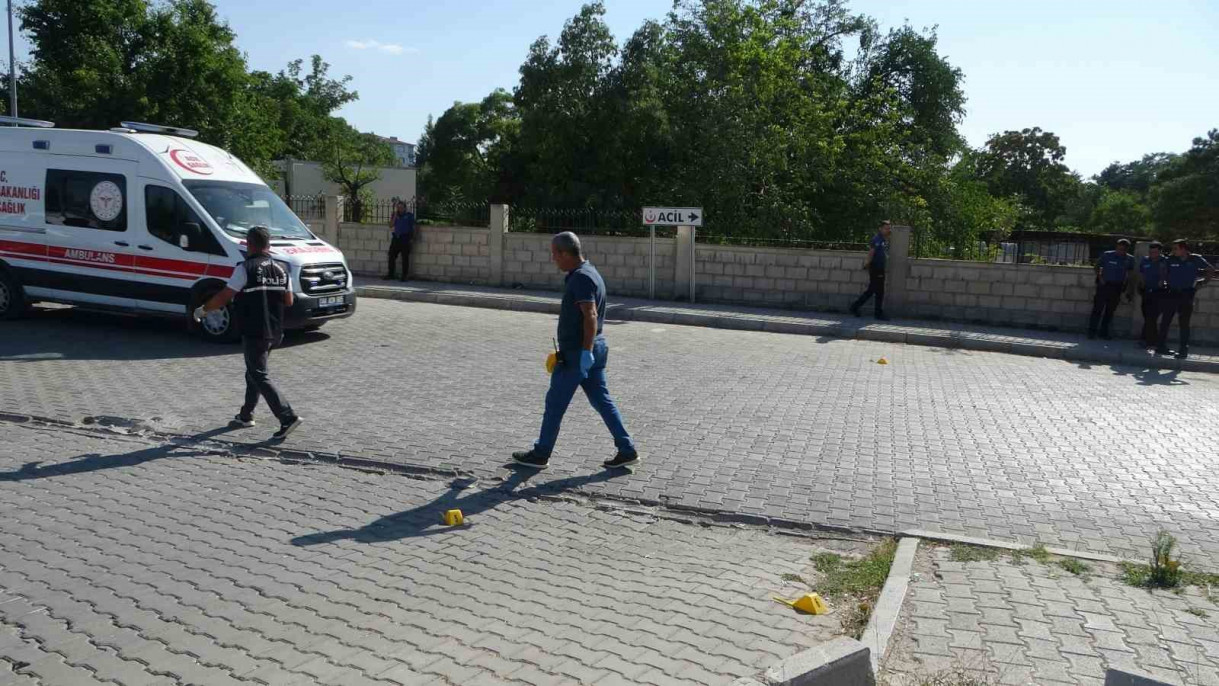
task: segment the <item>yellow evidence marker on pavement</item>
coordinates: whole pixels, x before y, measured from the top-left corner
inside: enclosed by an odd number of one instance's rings
[[[797,610],[810,614],[819,615],[828,613],[829,609],[823,599],[816,593],[806,594],[795,600],[791,601],[778,597],[773,597],[776,601],[789,606]]]
[[[444,524],[448,526],[459,526],[464,524],[464,518],[460,509],[452,509],[445,512],[443,518]]]
[[[887,359],[884,357],[882,357],[877,360],[877,364],[883,365],[887,365],[888,363]]]

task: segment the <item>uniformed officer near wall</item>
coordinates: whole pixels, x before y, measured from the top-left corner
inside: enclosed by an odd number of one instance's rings
[[[1130,241],[1123,238],[1118,241],[1116,249],[1103,253],[1096,265],[1096,291],[1088,328],[1088,338],[1096,338],[1099,324],[1100,337],[1107,340],[1111,338],[1111,324],[1123,291],[1127,291],[1128,300],[1134,297],[1128,289],[1134,284],[1135,259],[1129,253]]]
[[[883,307],[886,280],[887,260],[891,230],[891,224],[888,220],[880,224],[877,234],[871,239],[869,252],[863,267],[869,272],[869,285],[862,295],[851,305],[850,310],[853,315],[859,317],[861,309],[868,299],[874,297],[874,315],[877,320],[887,320]]]
[[[1138,338],[1137,344],[1143,348],[1152,348],[1159,347],[1159,321],[1163,308],[1163,301],[1168,292],[1168,263],[1160,242],[1156,241],[1150,244],[1148,250],[1149,254],[1141,259],[1139,267],[1139,276],[1141,300],[1141,308],[1144,324]]]
[[[1167,345],[1172,321],[1175,316],[1179,322],[1179,346],[1175,356],[1179,359],[1186,359],[1188,355],[1191,321],[1197,289],[1203,284],[1216,277],[1216,270],[1200,255],[1191,253],[1189,243],[1185,240],[1176,240],[1174,244],[1172,257],[1168,259],[1167,293],[1163,300],[1163,313],[1156,352],[1160,354],[1172,354]]]
[[[300,425],[301,420],[270,380],[267,366],[270,350],[282,342],[284,309],[292,305],[293,298],[287,270],[269,256],[270,235],[264,227],[253,227],[247,235],[248,257],[237,267],[223,290],[193,312],[197,322],[210,312],[223,308],[235,297],[234,316],[243,340],[246,374],[245,402],[233,422],[247,428],[255,425],[253,414],[260,397],[264,398],[281,426],[273,435],[273,439],[283,439]]]

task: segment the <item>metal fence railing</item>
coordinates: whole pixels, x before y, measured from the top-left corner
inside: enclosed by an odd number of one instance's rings
[[[640,209],[544,208],[512,206],[509,215],[509,232],[536,233],[553,234],[571,230],[579,235],[644,237],[649,235],[649,228],[642,224],[642,213]],[[675,227],[657,227],[657,236],[671,237],[677,234]]]
[[[324,212],[325,208],[324,195],[292,195],[284,196],[283,200],[300,219],[306,221],[324,219]]]
[[[791,238],[773,238],[727,235],[708,231],[698,230],[695,235],[696,242],[701,244],[714,245],[781,248],[809,250],[867,252],[869,248],[868,244],[863,242],[828,241],[810,240]]]
[[[911,253],[914,258],[942,259],[1007,264],[1030,264],[1072,266],[1086,266],[1094,264],[1103,252],[1113,249],[1120,236],[1043,231],[1018,231],[1005,238],[986,240],[967,238],[957,240],[929,239],[916,230]],[[1130,237],[1131,242],[1151,239]]]
[[[490,203],[458,202],[432,203],[420,198],[406,202],[407,209],[415,214],[417,224],[447,224],[476,227],[487,227],[490,221]],[[393,199],[356,202],[347,199],[342,202],[342,222],[388,225],[393,217],[398,200]]]

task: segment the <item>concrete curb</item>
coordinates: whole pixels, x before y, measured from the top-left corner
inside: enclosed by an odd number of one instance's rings
[[[1031,550],[1034,546],[1006,541],[955,534],[934,532],[916,529],[902,532],[899,536],[908,537],[915,537],[931,541],[950,543],[957,543],[982,547],[995,548],[1012,551],[1024,551]],[[1128,563],[1142,563],[1142,561],[1088,551],[1084,551],[1053,547],[1046,547],[1046,552],[1059,557],[1064,557],[1117,564]]]
[[[765,672],[764,681],[772,686],[874,686],[876,682],[869,649],[859,641],[846,637],[840,637],[796,654],[772,666]]]
[[[1181,686],[1180,682],[1175,679],[1171,681],[1165,681],[1147,674],[1114,669],[1110,668],[1106,671],[1105,686]]]
[[[607,320],[627,321],[827,337],[1011,354],[1021,356],[1060,359],[1080,363],[1117,364],[1149,369],[1219,373],[1219,360],[1199,359],[1184,360],[1148,355],[1144,350],[1090,349],[1066,342],[1021,340],[1010,340],[1008,336],[930,328],[916,330],[899,324],[871,324],[780,319],[729,310],[677,311],[678,305],[668,306],[659,303],[642,305],[611,304],[606,313]],[[560,305],[557,298],[524,294],[451,291],[440,291],[411,286],[397,287],[372,285],[356,287],[357,297],[551,314],[558,314]],[[794,311],[789,317],[799,317]]]
[[[885,583],[860,641],[871,650],[871,669],[876,674],[880,674],[880,665],[902,609],[907,592],[920,539],[915,537],[905,537],[900,540],[895,556]]]

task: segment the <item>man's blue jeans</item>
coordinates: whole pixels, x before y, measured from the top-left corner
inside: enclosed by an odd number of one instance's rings
[[[620,451],[630,453],[635,451],[634,444],[623,423],[622,418],[608,391],[605,371],[608,359],[608,347],[604,340],[598,339],[594,346],[594,363],[586,379],[581,379],[578,350],[565,352],[565,362],[556,367],[551,376],[550,386],[545,399],[545,409],[540,436],[534,447],[535,452],[548,457],[551,453],[559,435],[562,419],[578,387],[583,389],[591,405],[598,411],[614,439],[615,444]]]

